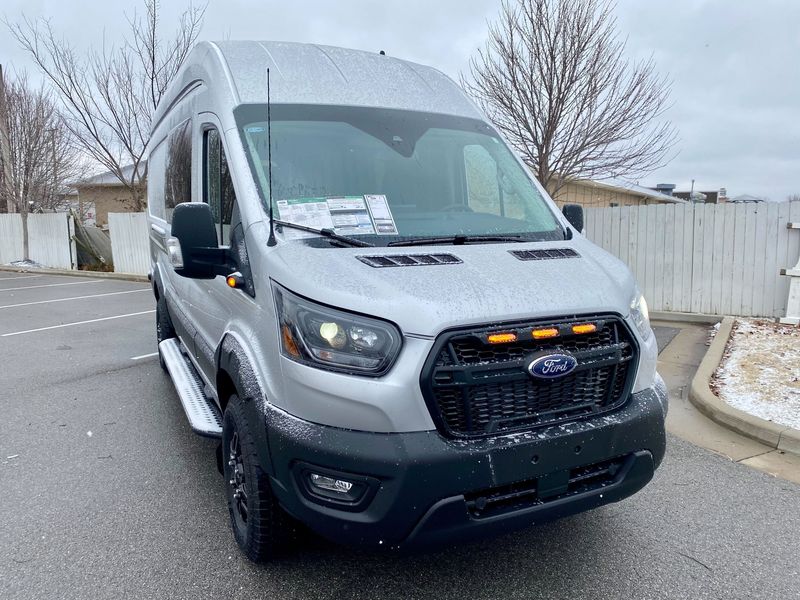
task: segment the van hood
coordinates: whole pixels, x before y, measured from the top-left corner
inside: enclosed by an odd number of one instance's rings
[[[572,240],[558,242],[376,248],[313,248],[303,240],[283,241],[269,253],[267,270],[274,281],[295,293],[315,301],[339,308],[385,319],[398,325],[405,334],[428,337],[455,326],[610,312],[627,316],[631,299],[635,291],[635,283],[627,267],[620,261],[580,236]],[[456,264],[397,266],[377,268],[364,263],[357,257],[432,254],[451,253],[463,262]],[[580,257],[519,261],[509,250],[572,248]]]

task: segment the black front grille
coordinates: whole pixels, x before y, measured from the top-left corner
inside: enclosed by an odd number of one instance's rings
[[[626,400],[633,382],[636,348],[634,340],[624,323],[615,316],[594,316],[553,321],[524,323],[447,332],[438,339],[421,378],[422,390],[435,421],[442,432],[452,437],[476,437],[528,429],[597,414],[617,408]],[[533,378],[526,369],[533,356],[547,352],[572,354],[577,361],[577,368],[567,375],[551,379]],[[505,344],[488,344],[488,334],[509,331],[517,333],[517,341]],[[558,329],[559,337],[537,340],[531,336],[532,329]],[[587,334],[573,334],[572,324],[595,323],[597,331]]]

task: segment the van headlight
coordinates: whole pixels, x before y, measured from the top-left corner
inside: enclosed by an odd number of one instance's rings
[[[401,346],[401,336],[396,327],[388,322],[331,308],[300,297],[273,283],[282,350],[283,355],[295,361],[317,367],[357,374],[376,376],[385,373],[396,359]]]
[[[642,294],[637,289],[633,297],[630,305],[631,313],[631,317],[642,339],[646,341],[652,333],[649,318],[649,312],[647,304]]]

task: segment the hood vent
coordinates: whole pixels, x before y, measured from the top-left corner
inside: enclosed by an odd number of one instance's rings
[[[580,254],[574,250],[569,248],[556,248],[552,249],[522,250],[512,250],[508,252],[518,259],[523,261],[536,260],[565,259],[566,258],[579,258]]]
[[[358,260],[374,268],[415,266],[434,265],[441,265],[458,264],[462,263],[461,259],[451,254],[417,254],[413,255],[395,255],[357,256]]]

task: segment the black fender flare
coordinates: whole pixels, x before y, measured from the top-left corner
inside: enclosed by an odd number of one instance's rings
[[[150,277],[151,286],[153,291],[154,296],[158,302],[158,300],[164,292],[164,287],[158,263],[156,263],[153,267]]]
[[[216,385],[220,409],[224,411],[230,393],[236,393],[242,401],[245,416],[249,421],[256,440],[257,450],[262,467],[271,476],[274,472],[269,444],[265,407],[267,398],[260,384],[249,355],[236,334],[226,333],[216,351],[217,378]]]

